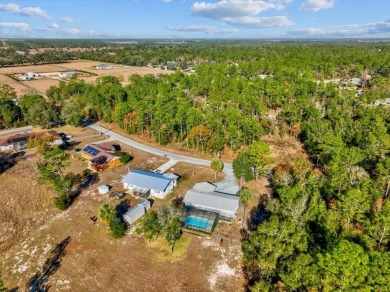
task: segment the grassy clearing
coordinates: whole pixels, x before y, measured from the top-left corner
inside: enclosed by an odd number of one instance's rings
[[[153,258],[158,262],[163,263],[168,262],[172,263],[182,261],[187,257],[187,253],[189,245],[189,240],[188,236],[184,235],[175,243],[173,253],[171,253],[169,244],[165,240],[163,237],[159,236],[155,241],[147,242],[147,246],[154,249],[155,253]]]

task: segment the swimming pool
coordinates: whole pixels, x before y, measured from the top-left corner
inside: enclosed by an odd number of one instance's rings
[[[209,220],[191,216],[189,216],[185,218],[185,224],[189,227],[193,227],[197,228],[204,229],[210,228],[213,224],[213,222],[209,221]]]

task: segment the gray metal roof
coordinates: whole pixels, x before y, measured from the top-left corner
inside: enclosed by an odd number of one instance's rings
[[[215,183],[216,188],[215,191],[218,192],[227,194],[231,195],[235,195],[240,191],[240,187],[239,185],[225,182],[219,182]]]
[[[163,175],[151,172],[140,170],[135,170],[130,172],[122,179],[123,184],[124,183],[125,183],[137,186],[142,188],[151,189],[158,191],[165,191],[167,187],[168,187],[172,180],[164,177]]]
[[[168,179],[173,180],[175,180],[179,178],[179,176],[173,173],[164,173],[163,176]]]
[[[193,186],[193,190],[195,190],[201,192],[214,192],[216,188],[217,187],[213,184],[208,182],[203,182],[201,183],[197,183]]]
[[[239,204],[239,196],[230,195],[213,191],[211,192],[202,192],[193,188],[188,190],[184,198],[184,203],[187,205],[197,206],[201,206],[206,208],[234,213],[237,211]],[[204,182],[201,187],[207,187]],[[209,184],[211,188],[212,184]]]

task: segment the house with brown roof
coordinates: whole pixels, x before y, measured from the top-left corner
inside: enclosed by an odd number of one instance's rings
[[[45,135],[53,136],[54,140],[51,144],[54,145],[63,145],[64,143],[61,136],[55,131],[51,130],[50,131],[38,132],[33,132],[13,135],[0,141],[0,151],[15,151],[15,152],[26,149],[26,145],[29,139],[35,137],[41,137]]]
[[[118,166],[122,164],[120,161],[120,156],[115,154],[115,147],[109,143],[102,143],[98,144],[90,144],[84,147],[80,152],[81,156],[88,161],[88,168],[96,172],[106,170],[104,169],[112,168]]]

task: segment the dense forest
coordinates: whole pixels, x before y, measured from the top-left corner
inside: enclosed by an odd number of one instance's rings
[[[250,156],[261,137],[268,133],[294,136],[304,144],[311,160],[299,160],[287,165],[277,165],[269,174],[274,196],[260,207],[262,220],[254,215],[242,242],[245,266],[250,291],[390,291],[388,280],[390,275],[390,202],[390,107],[376,102],[390,97],[390,45],[383,43],[302,43],[235,43],[195,42],[183,44],[143,43],[115,47],[114,53],[108,50],[74,53],[74,57],[133,65],[160,64],[177,64],[178,68],[195,67],[195,74],[189,74],[179,71],[159,77],[132,75],[128,86],[122,86],[118,78],[110,76],[99,77],[93,85],[77,79],[61,83],[47,91],[47,98],[33,94],[22,96],[18,107],[10,98],[14,98],[13,89],[3,85],[0,89],[0,126],[4,128],[27,124],[49,127],[60,119],[71,125],[80,125],[82,119],[99,120],[118,123],[126,132],[152,137],[160,144],[179,143],[203,152],[216,153],[228,148],[237,153],[237,159]],[[247,159],[247,168],[257,167],[251,159]],[[361,78],[357,86],[350,83],[351,78]],[[332,78],[341,78],[336,82],[326,82]],[[254,179],[249,174],[247,180]]]

